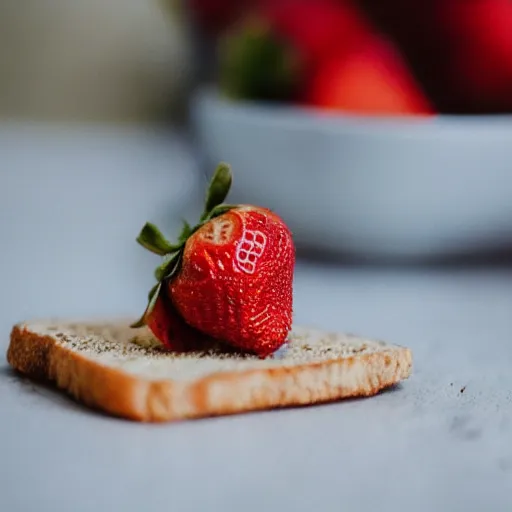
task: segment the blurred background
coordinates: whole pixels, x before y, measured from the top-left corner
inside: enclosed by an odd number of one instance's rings
[[[481,261],[508,263],[512,239],[512,1],[508,0],[357,0],[74,0],[1,0],[0,7],[0,236],[3,243],[1,274],[4,308],[1,329],[8,329],[14,321],[33,316],[133,314],[143,307],[155,260],[133,242],[145,220],[154,221],[172,235],[183,218],[198,215],[206,182],[219,159],[232,163],[235,179],[231,202],[253,202],[275,209],[293,229],[300,256],[336,265],[361,264],[403,266]]]

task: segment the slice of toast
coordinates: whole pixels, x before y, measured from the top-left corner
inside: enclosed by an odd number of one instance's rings
[[[412,355],[410,349],[354,336],[301,328],[295,329],[289,337],[289,342],[271,357],[263,360],[251,355],[227,353],[213,350],[201,353],[177,354],[163,351],[147,329],[132,330],[127,322],[61,323],[38,322],[17,324],[12,330],[7,356],[9,364],[20,372],[35,379],[50,381],[82,403],[114,415],[140,421],[160,422],[229,414],[288,406],[311,404],[358,396],[371,396],[409,376],[412,368]]]

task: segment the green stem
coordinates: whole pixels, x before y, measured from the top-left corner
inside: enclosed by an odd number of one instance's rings
[[[217,167],[211,180],[206,196],[204,213],[201,215],[200,222],[201,222],[208,218],[210,212],[224,201],[228,194],[232,183],[232,174],[230,166],[228,164],[221,162]]]

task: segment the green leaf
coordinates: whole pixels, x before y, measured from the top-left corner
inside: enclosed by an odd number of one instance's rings
[[[151,289],[148,294],[148,301],[151,302],[151,301],[155,295],[155,294],[159,292],[159,287],[160,283],[156,283]]]
[[[230,166],[228,164],[221,162],[217,167],[212,178],[207,192],[204,211],[201,220],[204,220],[213,209],[224,201],[228,194],[232,183],[232,175]]]
[[[170,277],[175,269],[177,265],[178,261],[180,257],[180,252],[172,254],[169,254],[165,256],[162,263],[155,270],[155,277],[159,282],[166,278]]]
[[[145,320],[147,316],[153,309],[155,305],[159,295],[161,288],[161,284],[159,281],[150,291],[148,297],[148,304],[143,314],[139,320],[129,326],[132,328],[139,328],[145,325]]]
[[[194,230],[186,220],[183,220],[183,226],[182,231],[179,237],[179,242],[182,243],[186,241],[193,232]]]
[[[154,224],[148,222],[145,224],[136,240],[141,245],[152,252],[159,255],[163,256],[169,253],[174,252],[179,249],[180,246],[173,245],[168,241]]]

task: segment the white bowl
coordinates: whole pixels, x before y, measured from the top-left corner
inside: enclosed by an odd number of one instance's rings
[[[450,256],[481,249],[498,249],[512,241],[512,117],[475,117],[441,116],[425,119],[415,118],[385,119],[338,115],[324,115],[319,112],[290,106],[280,107],[252,102],[232,102],[220,98],[214,89],[203,89],[195,96],[192,106],[192,122],[205,162],[211,170],[220,159],[232,164],[234,172],[232,200],[266,205],[282,215],[293,231],[298,245],[364,257],[407,258]]]

